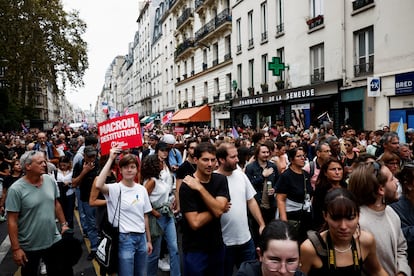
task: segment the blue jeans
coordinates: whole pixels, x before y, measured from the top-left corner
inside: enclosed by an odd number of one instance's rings
[[[80,190],[78,186],[76,189],[75,187],[75,192],[77,204],[80,220],[81,225],[83,233],[85,234],[87,233],[85,225],[85,216],[84,207],[83,203],[80,198]]]
[[[119,269],[118,274],[120,276],[147,276],[147,241],[145,233],[120,233],[119,238],[118,265]]]
[[[184,262],[183,261],[184,269],[184,276],[205,275],[224,276],[224,260],[225,250],[224,245],[223,247],[215,251],[207,253],[203,252],[188,252],[183,254]]]
[[[180,268],[180,259],[177,242],[177,237],[174,218],[172,218],[167,214],[163,214],[157,221],[160,226],[164,232],[163,236],[159,237],[152,241],[153,248],[153,252],[148,258],[148,275],[157,275],[158,266],[158,262],[160,255],[162,237],[166,239],[167,244],[170,257],[170,276],[177,276],[181,275]]]
[[[254,245],[253,239],[250,239],[249,241],[241,245],[226,246],[225,253],[225,275],[232,275],[233,273],[234,265],[236,265],[237,269],[239,268],[242,262],[246,261],[255,260],[256,258],[255,246]]]
[[[88,202],[82,202],[84,211],[85,213],[85,223],[84,228],[85,226],[88,236],[88,238],[91,244],[91,248],[92,252],[97,250],[98,240],[98,232],[96,226],[96,207],[91,207]]]

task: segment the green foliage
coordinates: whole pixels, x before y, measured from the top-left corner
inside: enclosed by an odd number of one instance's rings
[[[3,77],[0,73],[0,89],[5,90],[0,93],[2,104],[0,111],[0,129],[6,127],[8,120],[21,120],[24,118],[33,119],[26,116],[36,116],[34,109],[35,98],[37,93],[47,86],[57,93],[69,83],[74,86],[82,86],[84,73],[88,67],[87,44],[82,38],[87,26],[80,18],[78,11],[65,12],[61,0],[1,0],[0,5],[0,69],[5,68]],[[10,118],[10,114],[14,114],[15,118]]]

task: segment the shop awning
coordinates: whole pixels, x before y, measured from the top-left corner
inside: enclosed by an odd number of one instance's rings
[[[144,116],[140,121],[141,123],[145,123],[146,121],[149,117],[150,116]]]
[[[203,105],[205,106],[189,108],[180,110],[175,113],[172,118],[171,123],[179,123],[200,122],[207,122],[211,121],[211,116],[210,107],[207,105]]]

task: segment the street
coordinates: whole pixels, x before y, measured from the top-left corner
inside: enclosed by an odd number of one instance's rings
[[[10,250],[10,244],[7,232],[7,222],[2,222],[0,225],[0,275],[3,276],[8,276],[12,275],[21,276],[20,271],[17,265],[13,261],[12,253]],[[98,274],[94,271],[99,271],[99,267],[95,261],[92,262],[87,260],[88,252],[87,245],[88,247],[88,241],[84,240],[87,241],[82,244],[83,252],[81,257],[78,263],[74,267],[74,275],[76,276],[80,275],[85,276],[94,276]],[[79,226],[76,222],[74,232],[75,230],[75,237],[79,239],[82,237]]]

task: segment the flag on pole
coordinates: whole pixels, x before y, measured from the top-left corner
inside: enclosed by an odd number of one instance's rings
[[[165,114],[162,119],[162,124],[165,124],[170,123],[171,120],[173,116],[173,112],[169,112]]]
[[[238,139],[239,137],[239,136],[238,132],[234,126],[232,128],[232,135],[234,139]]]
[[[402,143],[406,143],[405,133],[403,119],[401,116],[400,119],[397,129],[397,133],[399,138],[399,142]]]

